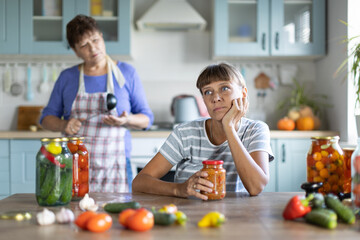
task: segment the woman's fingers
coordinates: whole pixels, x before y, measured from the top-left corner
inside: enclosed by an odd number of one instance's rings
[[[205,179],[208,175],[208,174],[209,173],[200,171],[196,173],[195,173],[188,182],[188,194],[207,201],[208,197],[200,192],[201,191],[210,193],[211,192],[212,192],[213,183]]]

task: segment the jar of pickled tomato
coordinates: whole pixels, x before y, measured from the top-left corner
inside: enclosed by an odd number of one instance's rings
[[[322,182],[323,186],[318,191],[324,194],[333,193],[333,194],[344,193],[344,184],[349,180],[349,176],[345,176],[345,171],[344,154],[339,144],[339,136],[334,136],[330,137],[311,137],[312,142],[309,151],[307,155],[307,182]]]
[[[88,151],[84,144],[84,137],[71,137],[68,143],[68,147],[73,155],[73,179],[72,196],[72,200],[78,200],[84,197],[89,191],[89,156]]]
[[[342,148],[344,155],[344,193],[351,193],[351,158],[355,148],[351,147],[344,147]]]
[[[206,160],[201,163],[203,163],[203,167],[201,171],[204,171],[208,173],[208,175],[206,179],[213,183],[214,184],[212,193],[203,192],[205,191],[199,191],[203,194],[208,196],[208,200],[219,200],[224,198],[226,194],[226,171],[223,167],[223,161],[221,160]]]
[[[67,139],[63,139],[57,138],[53,139],[47,138],[43,138],[41,141],[41,147],[36,156],[36,200],[40,206],[51,206],[66,205],[71,201],[72,195],[72,177],[73,173],[72,166],[72,156],[67,146]]]

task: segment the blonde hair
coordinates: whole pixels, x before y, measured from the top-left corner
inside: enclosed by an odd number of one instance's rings
[[[200,74],[197,80],[196,86],[200,91],[202,95],[202,93],[201,89],[206,85],[207,85],[213,82],[222,81],[232,81],[236,82],[239,86],[243,87],[247,87],[244,79],[241,73],[233,66],[227,63],[220,63],[218,64],[210,65],[205,68]]]

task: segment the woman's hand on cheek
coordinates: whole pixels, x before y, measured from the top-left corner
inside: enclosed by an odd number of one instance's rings
[[[226,126],[231,126],[231,127],[235,126],[240,119],[244,116],[248,108],[248,101],[246,97],[242,98],[232,99],[232,105],[228,112],[225,115],[222,120],[223,125]]]

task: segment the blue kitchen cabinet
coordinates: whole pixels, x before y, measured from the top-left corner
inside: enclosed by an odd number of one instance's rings
[[[26,140],[21,139],[17,140],[10,140],[10,183],[11,181],[10,190],[10,194],[21,193],[35,193],[36,156],[41,146],[41,142],[37,139],[31,140]]]
[[[5,54],[11,54],[19,52],[19,28],[18,30],[19,22],[18,12],[19,6],[19,0],[0,0],[0,53]]]
[[[6,7],[11,14],[1,16],[0,20],[1,34],[7,34],[0,41],[6,42],[10,47],[0,46],[0,53],[19,54],[51,54],[64,55],[62,54],[73,55],[72,51],[68,46],[66,38],[66,25],[72,18],[78,14],[92,15],[95,18],[103,34],[108,52],[117,55],[130,55],[130,17],[131,11],[130,0],[115,0],[113,6],[96,17],[92,12],[90,0],[60,0],[59,9],[49,9],[44,6],[49,1],[37,0],[0,0],[0,9],[4,12]]]
[[[277,177],[276,172],[277,174],[276,167],[276,160],[275,162],[276,156],[276,147],[275,149],[276,144],[276,140],[271,139],[271,146],[274,156],[274,160],[269,163],[269,169],[270,177],[269,181],[267,185],[263,191],[266,192],[276,192],[277,187],[276,186],[276,181]]]
[[[235,1],[215,0],[214,13],[214,58],[229,57],[246,57],[279,56],[304,57],[305,56],[316,57],[325,55],[325,31],[326,27],[325,16],[325,0],[301,0],[297,1],[285,0],[265,0]]]
[[[9,144],[9,140],[0,140],[0,199],[1,199],[9,195],[10,195],[10,178],[9,169],[10,171],[9,162],[10,151]]]

